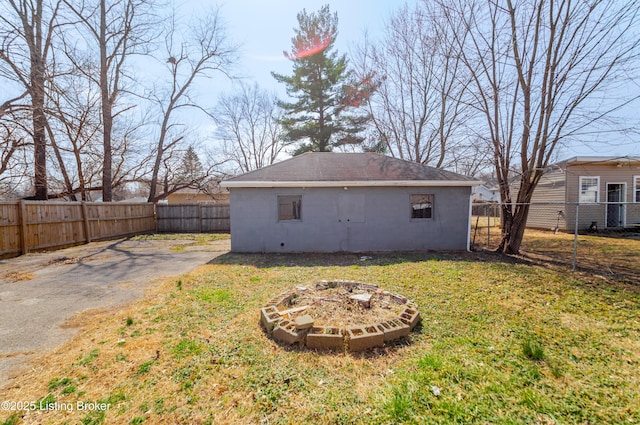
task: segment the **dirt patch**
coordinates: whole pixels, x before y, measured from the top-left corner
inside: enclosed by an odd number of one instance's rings
[[[57,258],[53,259],[46,263],[46,265],[51,265],[70,264],[74,264],[79,262],[81,258],[77,257],[59,257],[61,258]]]
[[[2,278],[8,282],[13,283],[21,281],[25,281],[33,279],[35,276],[33,273],[21,271],[13,271],[15,272],[10,272],[4,275]]]
[[[387,297],[380,296],[382,291],[378,294],[372,294],[368,309],[353,296],[362,295],[368,295],[369,292],[359,289],[348,290],[342,287],[320,290],[307,288],[290,301],[290,308],[308,307],[290,315],[294,318],[306,314],[314,318],[316,326],[329,326],[342,327],[382,322],[397,317],[403,309],[403,305],[393,302]]]

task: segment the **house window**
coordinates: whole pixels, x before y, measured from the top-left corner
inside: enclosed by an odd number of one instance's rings
[[[579,178],[580,190],[579,203],[599,203],[599,189],[600,177],[588,177],[582,176]]]
[[[293,196],[278,196],[278,221],[293,220],[301,220],[301,207],[302,195],[295,195]]]
[[[433,218],[433,195],[429,194],[419,194],[415,195],[411,195],[411,219],[429,219]]]
[[[634,192],[633,198],[635,203],[640,203],[640,176],[634,176],[633,180],[634,182]]]

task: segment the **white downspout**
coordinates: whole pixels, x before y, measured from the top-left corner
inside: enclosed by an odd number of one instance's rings
[[[469,208],[468,223],[467,228],[468,232],[467,233],[467,252],[472,252],[471,249],[471,233],[472,213],[472,204],[473,206],[472,198],[473,194],[471,193],[469,196]]]

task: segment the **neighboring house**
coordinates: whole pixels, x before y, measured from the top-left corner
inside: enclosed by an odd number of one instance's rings
[[[439,250],[465,250],[469,248],[470,225],[471,187],[481,183],[468,177],[415,163],[370,153],[306,153],[299,156],[220,182],[231,192],[231,250],[237,252],[341,252]]]
[[[125,199],[117,201],[115,202],[126,203],[147,203],[148,201],[149,200],[145,197],[133,197],[131,198]]]
[[[578,156],[550,166],[543,176],[534,192],[532,200],[532,205],[527,223],[527,227],[550,229],[557,228],[573,232],[576,213],[576,204],[579,204],[578,213],[578,230],[630,227],[640,225],[640,157],[614,157]]]
[[[479,186],[472,187],[472,201],[480,203],[481,202],[500,202],[500,195],[498,187],[491,188],[487,188],[484,184]]]
[[[216,186],[206,192],[199,189],[186,188],[179,190],[167,196],[167,203],[171,205],[180,204],[211,203],[225,205],[229,205],[229,193],[224,189],[220,188],[220,186]]]

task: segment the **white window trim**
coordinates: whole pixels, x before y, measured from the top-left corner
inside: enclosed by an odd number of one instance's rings
[[[583,203],[587,204],[598,203],[600,202],[600,195],[601,191],[600,182],[600,176],[579,176],[578,198],[579,204],[583,204]],[[582,196],[583,198],[582,189],[582,183],[584,179],[596,179],[597,183],[596,199],[595,202],[587,202],[583,201]]]
[[[636,175],[634,176],[633,177],[633,187],[632,198],[634,203],[640,203],[640,199],[636,198],[636,194],[640,189],[640,175]]]

